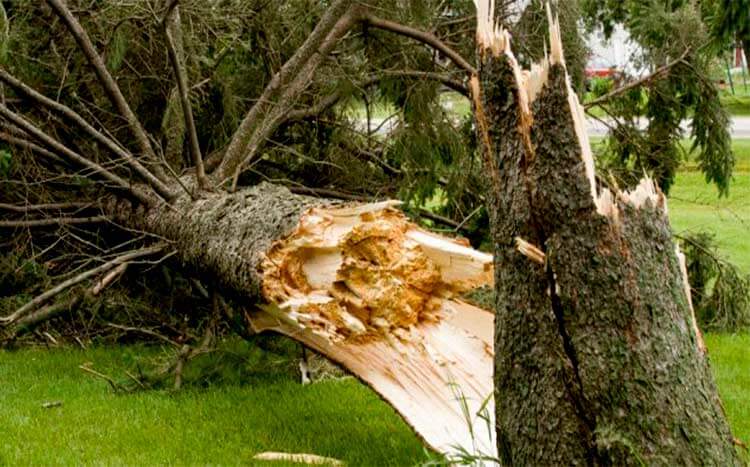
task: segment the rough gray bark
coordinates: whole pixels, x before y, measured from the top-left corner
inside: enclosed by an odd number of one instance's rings
[[[293,194],[283,187],[265,183],[230,194],[223,192],[202,194],[202,198],[194,201],[184,192],[171,206],[161,205],[148,210],[134,209],[125,201],[119,200],[107,207],[107,211],[124,223],[167,239],[178,252],[176,256],[186,269],[211,279],[225,291],[240,299],[256,299],[260,296],[261,276],[259,269],[262,260],[272,243],[287,234],[297,225],[302,213],[312,206],[325,206],[329,201]]]
[[[498,452],[503,463],[510,465],[707,465],[738,465],[739,461],[712,377],[707,358],[700,348],[687,295],[661,193],[639,206],[623,194],[611,203],[613,214],[600,214],[586,170],[568,99],[567,75],[562,64],[550,65],[548,79],[531,107],[532,122],[521,108],[527,90],[518,84],[508,55],[483,49],[477,100],[477,124],[493,186],[490,209],[495,245],[496,296],[495,375]],[[517,236],[541,249],[542,263],[533,261],[517,249]]]

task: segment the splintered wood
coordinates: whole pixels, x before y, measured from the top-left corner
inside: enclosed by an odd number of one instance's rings
[[[312,209],[303,214],[295,230],[270,248],[261,266],[263,277],[262,293],[268,303],[247,317],[254,332],[270,330],[288,335],[340,364],[370,386],[398,411],[428,445],[444,453],[454,453],[459,450],[494,455],[494,402],[492,398],[493,313],[456,301],[458,294],[492,282],[492,256],[473,250],[463,241],[441,237],[420,229],[395,208],[395,201],[353,207]]]
[[[297,229],[288,237],[274,244],[263,262],[263,294],[270,304],[265,309],[275,315],[283,313],[287,321],[309,329],[332,342],[349,341],[363,342],[379,339],[410,341],[420,338],[414,327],[422,323],[435,323],[445,318],[444,301],[472,288],[491,282],[492,257],[474,250],[459,241],[439,237],[418,228],[399,211],[392,208],[392,201],[351,208],[315,208],[303,215]]]

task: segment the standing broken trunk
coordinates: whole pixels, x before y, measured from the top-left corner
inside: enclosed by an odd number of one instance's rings
[[[582,109],[568,81],[556,22],[550,17],[550,58],[526,71],[520,70],[510,48],[509,35],[495,24],[490,1],[478,3],[478,36],[481,65],[479,78],[472,81],[478,130],[493,190],[492,221],[495,244],[496,295],[495,376],[498,451],[503,464],[534,465],[606,464],[731,465],[739,463],[693,315],[679,254],[672,239],[664,196],[648,178],[633,192],[612,191],[597,184]]]

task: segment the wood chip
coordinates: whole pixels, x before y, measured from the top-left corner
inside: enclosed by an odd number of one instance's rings
[[[345,465],[342,461],[332,458],[315,455],[314,454],[296,453],[268,452],[264,452],[255,455],[253,458],[257,460],[274,461],[283,461],[299,463],[311,465],[328,465],[341,466]]]

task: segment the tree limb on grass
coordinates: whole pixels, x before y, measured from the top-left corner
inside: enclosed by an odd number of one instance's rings
[[[99,266],[79,274],[38,295],[24,305],[19,308],[9,316],[0,318],[0,324],[10,325],[14,323],[24,316],[33,311],[42,304],[58,295],[67,289],[88,279],[101,273],[106,272],[124,263],[146,256],[152,255],[161,252],[166,248],[166,244],[161,243],[154,246],[137,250],[131,251],[115,258]]]

